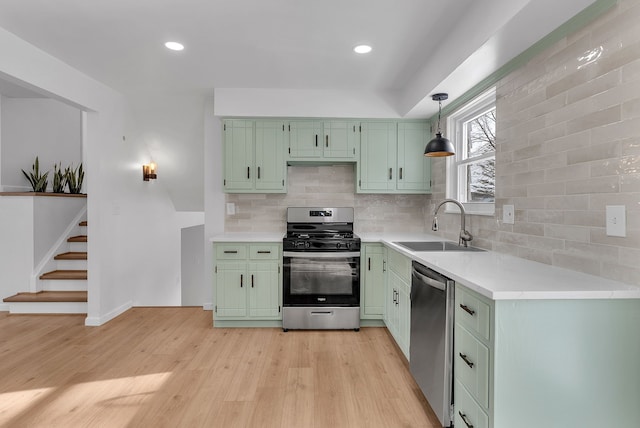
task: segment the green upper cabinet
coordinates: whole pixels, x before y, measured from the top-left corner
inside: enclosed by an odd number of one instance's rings
[[[256,121],[255,126],[255,163],[256,167],[255,180],[255,189],[265,193],[270,191],[277,192],[285,192],[286,166],[284,159],[285,141],[284,143],[285,129],[284,121]]]
[[[289,157],[294,158],[321,158],[323,151],[322,138],[323,140],[323,129],[321,121],[294,121],[289,123]]]
[[[224,187],[225,191],[249,191],[255,189],[251,175],[251,171],[254,166],[254,121],[248,120],[224,120]]]
[[[430,131],[427,123],[422,122],[418,123],[410,122],[405,123],[398,123],[398,165],[397,190],[406,191],[426,192],[430,191],[430,182],[431,178],[430,167],[430,159],[424,156],[424,150],[429,138]]]
[[[231,193],[286,193],[286,165],[284,155],[284,145],[285,127],[283,121],[275,121],[269,120],[261,121],[232,119],[224,121],[224,191]]]
[[[397,126],[396,122],[365,122],[361,124],[362,129],[361,136],[360,160],[358,167],[358,192],[367,193],[392,193],[396,188],[395,184],[397,143]]]
[[[430,160],[423,156],[424,150],[429,134],[428,124],[424,122],[364,122],[362,126],[360,154],[360,161],[358,165],[358,193],[430,193]]]
[[[360,136],[359,124],[354,122],[336,121],[328,121],[323,123],[324,137],[323,157],[328,158],[338,158],[356,160],[356,148],[358,144]]]
[[[323,159],[356,162],[357,156],[360,130],[357,122],[341,120],[320,121],[316,120],[289,121],[289,159],[296,161],[322,161]]]

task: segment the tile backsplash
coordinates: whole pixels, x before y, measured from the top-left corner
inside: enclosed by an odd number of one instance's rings
[[[640,286],[640,25],[640,3],[636,0],[620,0],[612,9],[582,29],[558,42],[500,81],[497,86],[496,216],[491,217],[471,216],[471,232],[475,235],[474,244],[497,251]],[[626,206],[627,237],[609,237],[605,230],[605,208],[608,204]],[[435,200],[444,196],[444,162],[437,160],[432,163]],[[503,204],[515,205],[515,225],[503,224],[501,220]],[[446,225],[444,235],[455,240],[457,217],[447,216],[440,223]]]
[[[426,210],[430,195],[411,195],[355,194],[355,182],[356,184],[354,164],[327,166],[288,166],[288,194],[226,194],[226,202],[236,204],[236,214],[225,216],[225,232],[286,232],[286,208],[293,206],[354,207],[355,216],[354,225],[356,233],[371,232],[424,232]]]

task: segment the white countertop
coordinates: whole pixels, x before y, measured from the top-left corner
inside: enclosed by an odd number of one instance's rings
[[[394,244],[394,242],[419,241],[442,241],[441,237],[429,234],[401,233],[358,233],[363,243],[382,243],[416,261],[493,300],[540,299],[640,299],[640,287],[520,258],[492,251],[480,252],[449,251],[445,252],[414,252],[404,247]],[[210,242],[282,242],[285,233],[234,232],[217,235],[210,238]]]
[[[415,252],[393,243],[400,241],[442,241],[440,237],[427,234],[359,234],[363,242],[380,242],[437,271],[463,285],[493,300],[536,299],[640,299],[640,287],[574,271],[544,264],[492,251],[480,252]]]
[[[271,233],[249,232],[232,232],[212,236],[209,242],[274,242],[281,243],[284,237],[285,233]]]

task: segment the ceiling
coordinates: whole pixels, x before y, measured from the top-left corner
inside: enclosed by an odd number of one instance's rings
[[[428,95],[441,91],[450,93],[450,100],[459,95],[595,0],[482,0],[217,0],[0,0],[0,26],[92,77],[121,92],[162,90],[179,93],[211,93],[214,88],[322,89],[366,91],[382,95],[401,117],[427,117],[438,109]],[[185,44],[183,52],[170,52],[162,44],[170,39]],[[359,43],[371,44],[373,51],[366,55],[356,55],[352,49]],[[0,84],[0,92],[9,96],[20,96],[15,87]]]

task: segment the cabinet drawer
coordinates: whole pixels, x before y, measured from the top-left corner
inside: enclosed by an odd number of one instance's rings
[[[242,260],[246,259],[247,255],[246,250],[247,252],[246,246],[241,244],[226,244],[222,245],[216,245],[216,260]]]
[[[389,269],[394,271],[401,279],[408,283],[410,282],[411,274],[411,259],[396,251],[390,250],[388,253],[388,257]]]
[[[454,371],[456,379],[463,384],[476,400],[487,409],[489,406],[489,349],[462,326],[457,325],[455,332],[454,347]]]
[[[280,258],[279,250],[279,246],[275,244],[265,244],[263,245],[250,245],[249,251],[249,255],[250,259],[257,260],[276,260]]]
[[[456,322],[462,325],[471,331],[476,333],[481,337],[488,341],[490,340],[490,305],[484,302],[475,296],[469,293],[460,287],[456,287],[456,297],[455,318]]]
[[[455,405],[454,424],[455,427],[467,428],[472,426],[474,428],[489,428],[489,419],[486,413],[481,409],[458,380],[456,380],[454,401]]]

